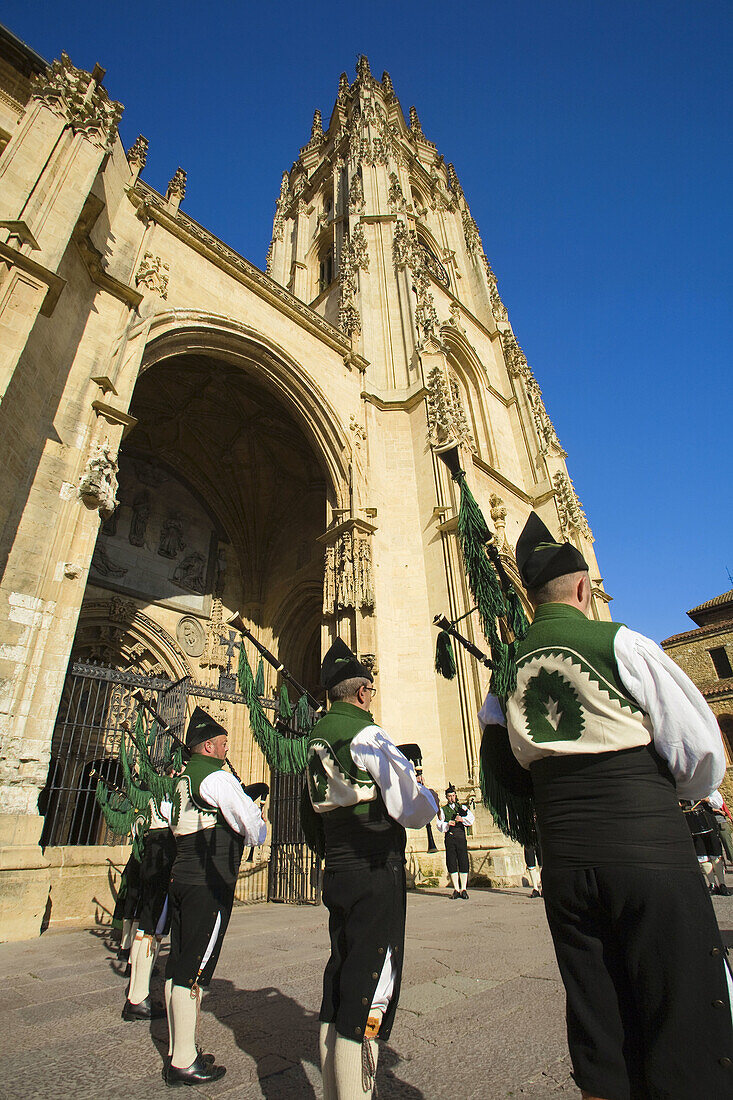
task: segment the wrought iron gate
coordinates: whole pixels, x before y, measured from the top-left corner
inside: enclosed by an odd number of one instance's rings
[[[45,817],[41,846],[113,844],[124,840],[108,829],[94,794],[100,777],[112,786],[121,785],[122,777],[118,761],[122,730],[133,727],[138,704],[132,695],[139,690],[166,722],[175,736],[184,737],[188,696],[222,699],[234,703],[244,703],[233,676],[222,674],[219,689],[193,682],[189,677],[176,681],[82,661],[73,662],[67,675],[55,726],[47,783],[39,799],[39,810]],[[299,800],[304,780],[301,775],[291,776],[272,771],[269,805],[271,856],[268,883],[268,899],[294,903],[317,902],[320,894],[320,863],[305,845],[299,819]],[[160,733],[153,746],[153,760],[158,763],[168,756],[170,734]],[[264,708],[275,711],[280,709],[276,700],[262,699]]]
[[[273,772],[271,851],[268,896],[269,901],[318,904],[320,900],[321,876],[321,862],[305,843],[300,823],[300,800],[305,781],[304,775],[286,775]]]

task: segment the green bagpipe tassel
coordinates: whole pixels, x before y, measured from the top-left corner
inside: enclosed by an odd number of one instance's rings
[[[304,770],[307,760],[307,736],[289,738],[282,735],[267,719],[256,684],[246,653],[244,644],[240,648],[238,675],[239,686],[249,710],[250,729],[255,740],[263,752],[269,765],[276,770],[288,774],[296,774]],[[264,671],[261,678],[264,684]],[[262,665],[258,671],[258,680]]]
[[[435,670],[447,680],[452,680],[456,674],[456,666],[451,637],[446,631],[441,630],[438,635],[436,643],[435,666]]]
[[[175,749],[172,755],[172,765],[173,769],[177,774],[181,772],[183,768],[183,749],[181,745],[178,745]]]
[[[293,709],[290,702],[287,684],[283,681],[280,691],[280,716],[287,721],[293,716]]]
[[[101,777],[98,781],[95,793],[95,798],[101,810],[108,828],[115,836],[126,837],[131,830],[134,820],[134,811],[129,801],[122,792],[110,791],[104,780]]]
[[[145,740],[136,736],[134,731],[132,737],[137,749],[137,768],[142,786],[141,790],[147,788],[148,792],[147,796],[148,802],[152,795],[159,813],[160,813],[162,802],[171,798],[177,782],[176,777],[160,774],[153,764]]]
[[[312,715],[310,705],[308,700],[308,696],[304,693],[299,699],[295,711],[295,722],[296,728],[305,734],[309,734],[315,724]]]
[[[511,749],[507,728],[499,725],[487,725],[484,731],[480,749],[480,784],[484,804],[490,812],[496,824],[505,835],[525,846],[537,846],[532,789],[530,773],[519,765]]]
[[[123,731],[120,743],[119,756],[123,774],[125,793],[134,810],[144,813],[148,808],[152,791],[137,784],[132,772],[132,766],[129,759],[125,742],[125,735]],[[138,722],[135,728],[136,732],[140,727],[144,738],[144,727]],[[135,734],[133,734],[133,740],[136,745]],[[140,755],[138,752],[138,760]]]
[[[265,685],[264,670],[264,662],[262,657],[260,657],[256,675],[254,681],[254,690],[257,695],[261,697],[264,696]]]

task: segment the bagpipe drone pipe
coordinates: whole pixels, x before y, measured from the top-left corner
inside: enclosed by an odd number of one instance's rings
[[[435,671],[451,680],[457,672],[452,644],[453,640],[491,671],[490,690],[498,699],[505,714],[507,699],[516,688],[515,642],[526,633],[529,625],[518,594],[502,563],[495,541],[478,504],[467,483],[465,471],[461,468],[459,446],[453,445],[435,451],[446,465],[460,492],[457,535],[469,589],[475,606],[469,612],[453,620],[442,614],[434,616],[434,624],[440,628],[436,648]],[[503,833],[526,847],[537,844],[530,774],[515,761],[506,726],[489,724],[484,728],[480,751],[480,785],[484,804]],[[478,614],[479,623],[489,647],[488,654],[456,628],[457,624],[474,612]]]

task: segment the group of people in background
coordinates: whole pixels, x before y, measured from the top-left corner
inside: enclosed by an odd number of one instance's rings
[[[685,802],[681,803],[685,817],[692,836],[699,865],[711,893],[726,896],[731,893],[725,882],[725,862],[733,866],[733,818],[720,792],[716,791],[708,798],[693,802]]]

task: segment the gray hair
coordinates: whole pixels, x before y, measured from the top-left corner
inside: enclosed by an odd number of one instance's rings
[[[348,698],[354,697],[361,686],[371,687],[372,683],[368,678],[362,677],[354,677],[342,681],[332,687],[328,691],[329,698],[331,702],[342,701]]]
[[[528,590],[528,596],[533,606],[537,607],[543,604],[555,602],[565,602],[573,597],[580,578],[588,575],[587,571],[583,570],[559,576],[548,581],[538,588]]]

